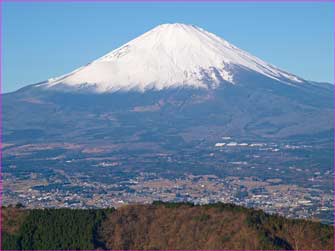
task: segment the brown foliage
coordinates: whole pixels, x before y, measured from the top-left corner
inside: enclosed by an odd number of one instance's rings
[[[2,231],[10,234],[14,234],[18,232],[20,227],[28,213],[27,210],[16,208],[9,207],[7,208],[3,208],[1,209],[2,217]]]
[[[132,205],[123,207],[116,210],[102,210],[95,230],[87,236],[88,243],[96,248],[120,250],[125,249],[139,250],[168,249],[178,250],[182,249],[221,250],[225,249],[234,250],[286,249],[307,250],[333,250],[334,232],[333,226],[325,225],[315,222],[304,220],[294,220],[274,215],[269,215],[260,210],[255,210],[227,204],[197,206],[173,203],[160,203],[151,205]],[[10,239],[16,237],[29,236],[30,228],[21,229],[29,223],[32,227],[34,222],[29,222],[30,215],[38,216],[41,222],[47,221],[48,214],[43,214],[38,210],[32,210],[9,207],[10,208],[2,208],[2,231],[7,234],[7,243],[15,244],[18,239]],[[61,224],[45,228],[46,236],[54,232],[52,227],[66,228],[69,223],[60,220],[64,217],[64,209],[59,209],[54,212],[54,216]],[[93,219],[79,217],[72,221],[72,226],[79,226],[85,224],[95,224]],[[70,218],[76,214],[76,210],[65,210]],[[76,244],[79,237],[75,235],[72,240]],[[64,240],[60,239],[58,245],[62,245]],[[39,240],[31,239],[32,243]],[[90,234],[94,235],[91,240]]]
[[[103,224],[100,230],[102,238],[108,249],[187,249],[256,249],[258,245],[257,232],[245,224],[245,214],[241,212],[220,211],[216,208],[181,206],[177,208],[167,208],[163,206],[143,205],[139,206],[125,206],[110,214]]]
[[[163,205],[134,205],[121,208],[109,214],[100,227],[100,236],[108,249],[144,249],[148,250],[159,249],[171,249],[175,250],[182,249],[200,249],[204,250],[217,249],[243,250],[266,249],[333,250],[333,236],[334,232],[331,226],[323,225],[312,221],[292,220],[277,216],[272,216],[259,212],[247,209],[242,210],[207,206],[197,206],[183,205],[176,207],[167,207]]]
[[[289,242],[294,250],[333,250],[333,242],[325,241],[324,240],[327,236],[331,239],[334,235],[334,231],[330,231],[329,227],[327,229],[323,227],[318,223],[307,221],[296,221],[292,221],[286,222],[283,224],[281,229],[277,229],[276,234]]]

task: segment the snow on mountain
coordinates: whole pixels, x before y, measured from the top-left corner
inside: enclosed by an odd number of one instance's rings
[[[98,59],[70,73],[54,79],[49,79],[47,83],[43,84],[43,87],[65,90],[69,89],[73,90],[87,88],[95,92],[111,92],[119,90],[134,90],[143,91],[147,89],[155,89],[159,90],[172,87],[187,86],[198,88],[214,88],[224,82],[235,84],[235,75],[234,66],[238,66],[261,74],[284,83],[298,83],[304,80],[282,70],[238,48],[221,38],[196,26],[176,23],[160,25]]]

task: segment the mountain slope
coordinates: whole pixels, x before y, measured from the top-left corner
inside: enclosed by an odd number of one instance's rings
[[[277,68],[240,49],[221,38],[196,26],[181,24],[162,24],[120,47],[92,62],[66,75],[23,88],[15,93],[4,95],[5,112],[4,117],[5,129],[24,129],[31,128],[40,129],[42,120],[47,122],[52,129],[53,135],[58,130],[53,127],[74,128],[78,130],[97,124],[104,128],[137,123],[138,130],[149,127],[164,129],[172,124],[187,130],[198,126],[219,127],[221,132],[236,135],[270,137],[288,137],[296,135],[329,134],[332,128],[333,98],[333,87],[329,84],[324,84],[307,81]],[[112,112],[115,123],[99,119]],[[82,118],[82,123],[78,123],[78,117],[83,113],[87,113]],[[169,125],[159,118],[169,117]],[[25,120],[24,115],[30,115]],[[20,117],[14,115],[20,113]]]
[[[117,49],[88,64],[66,75],[52,79],[40,86],[61,90],[104,92],[114,92],[118,90],[134,90],[143,91],[149,89],[161,90],[165,88],[187,86],[198,88],[214,88],[224,83],[237,84],[236,78],[239,74],[236,66],[245,70],[255,72],[287,84],[298,84],[304,82],[303,79],[279,69],[236,47],[223,39],[196,26],[181,24],[165,24],[156,27]]]
[[[198,130],[205,127],[210,131],[212,129],[217,132],[219,141],[220,135],[226,134],[238,137],[283,138],[298,136],[324,135],[323,137],[330,138],[333,126],[333,97],[332,84],[303,83],[289,85],[257,73],[245,71],[241,69],[236,80],[238,84],[224,84],[212,89],[185,87],[178,87],[159,90],[148,90],[144,92],[132,91],[122,91],[98,94],[56,91],[51,88],[47,90],[43,88],[29,87],[20,90],[3,96],[4,110],[4,132],[5,140],[19,138],[15,132],[22,130],[40,130],[44,139],[74,139],[80,137],[79,133],[89,139],[88,131],[95,127],[96,132],[106,133],[112,130],[129,130],[126,128],[137,128],[128,131],[128,135],[145,130],[149,132],[159,129],[162,135],[169,134],[171,130],[178,134],[194,131],[196,135]],[[119,135],[108,134],[111,140],[122,140]],[[39,137],[31,139],[38,140]]]

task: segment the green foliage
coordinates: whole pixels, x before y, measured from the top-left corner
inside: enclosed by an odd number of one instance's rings
[[[9,234],[5,232],[3,232],[2,235],[2,250],[17,250],[21,249],[20,244],[19,246],[18,236],[11,234]]]
[[[108,209],[82,210],[76,209],[23,209],[19,210],[11,207],[8,212],[5,224],[7,228],[2,233],[2,250],[61,250],[106,249],[108,237],[112,239],[116,236],[108,235],[107,240],[101,231],[101,225],[112,215],[116,218],[114,224],[121,221],[119,232],[121,233],[119,241],[124,241],[127,247],[131,248],[131,242],[134,237],[130,234],[133,229],[147,229],[149,225],[137,226],[134,222],[122,221],[122,216],[130,220],[129,215],[114,214],[114,208]],[[333,243],[334,230],[332,226],[305,220],[294,220],[275,215],[270,215],[260,210],[256,210],[230,204],[217,203],[208,205],[196,206],[191,203],[179,203],[155,201],[152,206],[146,206],[139,216],[144,218],[148,216],[150,220],[160,219],[160,215],[151,214],[153,209],[161,211],[162,207],[174,209],[172,210],[165,209],[163,210],[182,216],[178,219],[188,225],[187,218],[196,221],[206,226],[207,222],[212,222],[218,213],[227,218],[223,221],[225,229],[230,227],[230,219],[240,219],[240,228],[251,229],[256,237],[257,249],[273,250],[278,249],[294,249],[299,241],[299,248],[303,243],[307,247],[312,244],[320,249],[332,249]],[[16,223],[16,228],[9,228],[13,223],[19,212],[24,212],[25,217]],[[228,245],[231,241],[232,233],[228,232],[220,239]],[[155,249],[160,246],[155,243],[150,243],[150,249]],[[189,212],[194,217],[183,217]],[[150,221],[144,220],[145,224],[150,224]],[[177,238],[178,232],[175,237],[171,232],[172,238]],[[204,231],[204,235],[210,234]],[[198,206],[200,211],[195,210]],[[247,240],[246,236],[241,239]],[[213,208],[218,210],[209,210]]]
[[[152,205],[159,206],[161,205],[167,208],[178,208],[182,206],[188,206],[193,207],[194,205],[194,203],[188,202],[181,202],[183,203],[177,202],[168,202],[158,201],[154,201],[152,204]]]
[[[276,236],[272,235],[272,234],[265,226],[266,223],[270,221],[273,223],[272,228],[277,230],[278,226],[276,225],[280,223],[277,220],[282,218],[275,216],[271,216],[268,214],[260,210],[252,210],[247,213],[246,223],[251,227],[256,229],[258,233],[260,241],[260,249],[265,249],[269,250],[282,249],[280,250],[292,249],[292,247],[285,241]]]
[[[236,205],[231,203],[227,203],[217,202],[219,203],[215,203],[204,205],[203,206],[203,207],[208,208],[216,208],[220,210],[221,211],[241,212],[246,212],[246,213],[250,211],[250,209],[242,206]]]
[[[20,208],[24,208],[24,205],[21,203],[17,203],[15,206],[15,208],[19,209]]]
[[[260,249],[294,249],[293,244],[288,242],[288,238],[293,234],[298,234],[295,230],[307,231],[310,233],[316,233],[321,246],[326,246],[333,242],[334,231],[333,227],[319,223],[305,220],[297,219],[287,219],[281,216],[277,215],[271,215],[267,214],[260,210],[252,210],[247,213],[246,223],[251,227],[257,229],[261,241],[261,245]],[[300,238],[300,242],[308,242],[312,240],[306,239],[305,234],[301,235],[294,238]],[[277,235],[281,232],[281,236],[285,236],[285,240]]]
[[[206,221],[210,219],[210,215],[206,214],[201,214],[201,215],[194,217],[195,222],[196,221],[200,221],[201,222]]]
[[[107,211],[111,213],[112,209],[104,210],[90,210],[68,209],[34,209],[36,210],[31,210],[20,229],[17,238],[4,233],[3,244],[3,249],[22,249],[26,250],[37,249],[63,249],[94,249],[100,245],[100,244],[96,238],[97,227],[105,217]]]
[[[258,210],[254,210],[250,212],[248,212],[247,217],[247,224],[250,226],[256,227],[257,229],[261,228],[264,223],[269,217],[270,216],[262,211]]]

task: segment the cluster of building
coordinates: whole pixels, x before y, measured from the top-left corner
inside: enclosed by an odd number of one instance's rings
[[[118,207],[126,204],[141,203],[150,203],[158,200],[162,201],[191,202],[195,204],[205,204],[218,202],[231,203],[261,209],[269,213],[274,213],[293,218],[318,218],[320,214],[326,214],[324,221],[332,221],[333,203],[333,191],[326,193],[319,189],[315,188],[302,188],[295,185],[291,185],[283,184],[280,179],[259,180],[257,177],[242,178],[238,177],[228,177],[220,178],[214,175],[201,175],[196,176],[191,174],[179,179],[170,179],[162,178],[153,173],[141,173],[138,177],[119,184],[110,184],[82,182],[79,180],[75,183],[49,189],[43,189],[43,186],[33,187],[16,192],[4,190],[4,201],[7,205],[12,204],[21,203],[27,207],[32,208],[40,208],[45,207],[60,208],[64,207],[73,208],[97,208]],[[71,188],[81,186],[80,190],[73,189]],[[5,184],[10,180],[5,180]]]
[[[303,143],[297,144],[262,142],[234,139],[226,135],[218,141],[201,143],[194,147],[184,148],[182,155],[175,150],[163,151],[147,150],[143,144],[138,148],[147,152],[139,154],[130,154],[126,151],[117,151],[112,147],[106,147],[107,152],[94,148],[83,152],[78,145],[51,145],[47,150],[56,147],[64,148],[64,153],[50,152],[48,157],[43,159],[47,167],[35,170],[36,156],[44,147],[19,147],[8,155],[23,158],[25,164],[20,166],[16,161],[8,162],[3,175],[3,205],[13,205],[20,203],[30,208],[42,208],[46,207],[59,208],[97,208],[118,207],[125,204],[140,203],[148,203],[159,201],[191,202],[197,204],[204,204],[220,202],[236,204],[261,209],[269,213],[275,213],[294,218],[318,218],[325,222],[333,222],[333,179],[334,171],[321,161],[312,164],[308,156],[316,149],[321,153],[329,146],[317,145],[317,149]],[[208,168],[205,173],[212,175],[195,175],[199,169]],[[169,166],[172,170],[157,169],[157,164],[161,167]],[[182,173],[177,169],[182,166]],[[119,173],[120,177],[116,177],[115,173]],[[67,155],[68,150],[72,154]],[[141,170],[136,169],[140,166]]]

